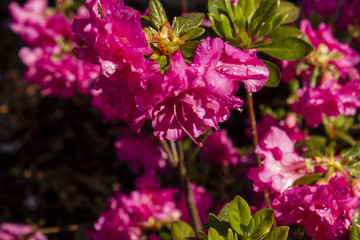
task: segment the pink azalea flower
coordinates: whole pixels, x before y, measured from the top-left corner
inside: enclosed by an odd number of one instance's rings
[[[294,149],[294,144],[284,131],[276,127],[271,127],[260,143],[255,152],[263,157],[263,166],[250,169],[248,177],[255,182],[253,186],[255,191],[262,191],[265,189],[269,189],[274,193],[280,193],[282,192],[292,185],[295,180],[307,174],[308,170],[306,166],[305,159],[297,154]]]
[[[5,222],[0,225],[0,239],[3,240],[18,240],[25,239],[25,237],[29,237],[28,240],[47,240],[46,236],[38,232],[34,232],[34,231],[33,227],[27,225],[11,223],[10,223]]]
[[[160,86],[162,78],[158,64],[147,60],[142,55],[151,53],[149,46],[144,33],[141,28],[140,19],[141,15],[138,11],[123,5],[123,1],[119,0],[87,0],[85,5],[90,12],[90,17],[87,18],[75,19],[73,25],[73,30],[76,36],[84,42],[83,46],[74,49],[74,54],[79,58],[100,65],[102,69],[102,74],[95,84],[95,89],[100,91],[98,97],[104,99],[102,101],[118,112],[117,114],[112,113],[111,116],[116,117],[127,122],[133,131],[139,131],[146,120],[150,118],[158,97],[161,98]],[[102,7],[100,12],[98,7]]]
[[[204,188],[191,183],[191,188],[193,192],[194,196],[195,204],[198,210],[201,222],[204,223],[207,221],[209,210],[212,204],[212,199],[210,195],[208,194]],[[187,205],[185,193],[183,192],[179,200],[177,208],[180,209],[181,213],[181,220],[182,220],[190,224],[191,224],[191,218],[189,210]]]
[[[291,189],[286,190],[280,195],[273,200],[272,205],[275,211],[275,216],[280,223],[285,225],[294,224],[299,224],[306,227],[306,233],[315,240],[342,239],[348,239],[349,235],[349,228],[351,224],[353,216],[360,203],[360,197],[354,195],[352,191],[344,177],[340,177],[331,179],[329,184],[325,185],[301,186],[297,186]]]
[[[318,14],[324,18],[326,18],[330,15],[334,13],[337,9],[338,4],[338,0],[331,0],[327,1],[319,0],[301,0],[301,4],[303,8],[306,15],[309,16],[314,12],[318,13]]]
[[[201,158],[203,161],[217,163],[223,167],[227,167],[231,164],[232,165],[237,165],[240,161],[240,157],[233,145],[232,141],[227,134],[227,131],[224,129],[213,133],[207,137],[202,149],[203,153]]]
[[[26,81],[39,85],[44,95],[49,95],[61,97],[70,97],[74,96],[76,92],[87,93],[91,81],[97,77],[99,69],[97,66],[77,60],[71,55],[71,50],[76,41],[72,33],[71,24],[63,15],[56,13],[47,14],[46,10],[47,4],[47,0],[30,0],[22,7],[15,3],[9,4],[9,10],[12,16],[14,22],[10,24],[10,28],[22,38],[31,48],[27,47],[23,47],[19,52],[19,56],[27,67],[24,77]],[[78,16],[82,16],[86,15],[83,8],[79,8]]]
[[[204,128],[208,129],[212,127],[219,131],[218,122],[224,122],[230,115],[230,109],[238,109],[243,105],[243,101],[234,95],[238,89],[237,83],[241,80],[250,91],[258,91],[265,83],[269,74],[267,67],[256,56],[254,51],[246,52],[232,47],[219,38],[213,39],[208,38],[198,46],[194,57],[194,61],[190,66],[186,64],[180,51],[172,58],[172,62],[171,70],[165,73],[162,88],[166,97],[155,108],[153,118],[154,135],[161,140],[166,138],[173,141],[181,140],[187,134],[194,140],[204,132]]]
[[[123,128],[120,136],[115,143],[115,147],[117,148],[117,154],[118,158],[122,161],[127,161],[133,171],[138,173],[142,168],[145,174],[155,174],[157,169],[158,170],[164,171],[167,165],[167,155],[157,143],[151,138],[141,131],[139,134],[131,134],[128,130]]]
[[[115,198],[110,198],[108,201],[109,210],[103,213],[96,223],[94,224],[95,232],[89,231],[88,234],[90,240],[113,240],[117,239],[130,240],[141,240],[140,236],[145,229],[156,229],[164,223],[179,220],[181,213],[176,207],[174,196],[179,190],[172,188],[162,188],[155,178],[152,176],[146,175],[135,182],[137,190],[133,191],[129,196],[121,193],[117,193]]]

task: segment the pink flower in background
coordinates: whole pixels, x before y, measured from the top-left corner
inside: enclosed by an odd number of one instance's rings
[[[294,149],[294,144],[284,131],[276,127],[271,127],[257,147],[254,153],[260,154],[263,158],[263,166],[250,169],[248,174],[248,178],[254,181],[253,187],[255,191],[262,191],[265,189],[270,189],[274,193],[280,193],[292,186],[293,182],[299,178],[307,174],[308,170],[306,166],[305,159],[297,154]]]
[[[351,0],[353,1],[346,0],[342,5],[337,22],[336,27],[340,29],[345,29],[351,25],[355,24],[360,22],[360,1],[358,0]]]
[[[224,129],[217,132],[213,132],[212,134],[207,137],[202,148],[203,152],[201,159],[204,161],[209,162],[216,163],[223,167],[228,167],[230,164],[236,166],[240,161],[240,157],[233,145],[233,142],[227,134],[227,130]]]
[[[307,20],[302,20],[300,24],[300,30],[308,36],[315,50],[315,54],[317,50],[319,55],[316,60],[321,64],[323,63],[320,61],[326,61],[330,65],[334,65],[340,73],[343,79],[348,79],[347,73],[352,73],[354,69],[356,70],[355,66],[360,62],[360,56],[356,50],[351,48],[349,45],[339,42],[332,34],[331,27],[325,25],[325,23],[321,23],[316,31],[313,29],[310,22]],[[343,55],[335,59],[327,59],[327,55],[330,55],[339,54]],[[358,72],[357,75],[351,77],[353,78],[349,80],[359,79]]]
[[[95,232],[89,231],[88,234],[90,240],[102,240],[106,239],[111,240],[119,239],[128,240],[141,240],[140,236],[144,230],[149,229],[155,230],[162,226],[163,223],[179,220],[181,215],[180,211],[176,208],[176,204],[174,200],[174,195],[179,191],[174,188],[162,188],[155,178],[155,177],[147,175],[136,180],[135,185],[137,190],[133,191],[129,196],[121,193],[117,193],[115,198],[110,198],[108,201],[109,210],[103,213],[95,224],[94,223]]]
[[[157,143],[149,136],[142,132],[138,134],[131,134],[128,129],[123,128],[120,136],[115,143],[115,147],[117,148],[117,155],[120,160],[128,163],[133,172],[138,173],[142,169],[145,174],[155,174],[156,170],[165,171],[167,164],[167,155]]]
[[[280,195],[273,200],[272,205],[275,211],[275,216],[280,223],[285,225],[294,224],[299,224],[306,227],[306,233],[315,240],[342,239],[348,239],[349,229],[354,214],[360,203],[360,198],[352,193],[352,191],[344,177],[340,177],[331,179],[329,184],[325,185],[301,186],[297,186],[291,189],[286,190]]]
[[[301,0],[301,5],[303,8],[306,15],[309,16],[314,12],[318,13],[318,14],[324,18],[326,18],[330,15],[334,13],[337,9],[338,3],[340,1],[336,0],[330,0],[326,1],[320,0]]]
[[[291,141],[295,143],[295,142],[303,139],[304,135],[302,131],[297,127],[296,118],[296,114],[292,113],[289,113],[284,120],[283,120],[279,122],[276,118],[269,114],[264,116],[261,120],[256,123],[257,131],[257,133],[259,140],[262,140],[267,132],[269,131],[272,126],[277,127],[286,132],[286,133],[291,140]],[[252,137],[250,128],[249,128],[245,130],[245,132],[248,136],[250,138]]]
[[[191,183],[190,185],[194,195],[195,204],[197,208],[199,213],[200,219],[203,224],[207,221],[209,210],[212,205],[212,199],[210,195],[208,194],[204,188]],[[178,203],[178,209],[180,209],[181,213],[181,220],[182,220],[190,224],[191,224],[191,218],[190,213],[188,209],[185,193],[183,191],[182,193]]]
[[[62,97],[73,97],[76,92],[83,93],[89,93],[88,87],[91,83],[98,75],[99,68],[94,65],[77,60],[72,55],[71,50],[76,41],[72,34],[71,23],[63,15],[56,13],[46,13],[47,0],[30,0],[22,7],[15,3],[9,4],[9,10],[12,16],[14,22],[10,23],[10,27],[18,36],[32,48],[24,47],[19,51],[19,56],[27,67],[24,76],[26,81],[39,85],[43,94],[48,95]],[[80,7],[78,16],[84,16],[84,9]]]
[[[35,233],[33,227],[27,225],[11,223],[10,223],[5,222],[0,225],[0,239],[3,240],[21,240],[27,238],[25,239],[32,240],[47,240],[46,236],[38,232]]]

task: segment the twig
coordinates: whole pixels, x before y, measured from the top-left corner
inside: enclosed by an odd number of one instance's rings
[[[179,169],[181,180],[183,190],[185,191],[187,204],[190,214],[192,222],[193,228],[194,226],[195,232],[197,237],[200,237],[199,232],[202,231],[202,226],[199,215],[198,210],[195,203],[194,196],[193,192],[191,188],[189,178],[187,174],[187,170],[185,164],[184,158],[184,154],[182,151],[181,141],[180,143],[179,141],[178,145],[180,152],[179,165]]]
[[[187,4],[187,0],[181,0],[182,10],[183,13],[187,12],[188,9]]]
[[[256,125],[256,121],[253,103],[252,92],[247,92],[247,103],[249,114],[251,131],[252,135],[254,149],[255,147],[255,150],[258,145],[258,138]],[[267,189],[264,192],[264,200],[267,208],[272,208],[271,206],[271,202],[269,192]],[[260,167],[262,166],[261,156],[259,154],[255,154],[256,162],[257,162],[257,166]],[[275,219],[274,220],[273,225],[274,229],[277,225],[277,223]]]
[[[169,162],[170,162],[173,167],[176,167],[177,165],[176,163],[173,155],[170,148],[167,143],[167,140],[163,140],[165,141],[160,141],[160,143],[162,146],[162,147],[166,153],[168,157]]]

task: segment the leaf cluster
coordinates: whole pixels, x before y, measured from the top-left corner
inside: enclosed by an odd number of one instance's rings
[[[287,239],[289,227],[285,226],[282,226],[271,229],[273,224],[274,214],[274,210],[270,209],[263,209],[252,215],[249,206],[245,200],[239,196],[236,196],[232,201],[226,204],[217,216],[213,214],[209,214],[207,223],[203,226],[208,230],[208,234],[200,231],[200,238],[195,237],[194,232],[189,225],[179,222],[175,223],[175,224],[171,231],[173,239],[178,240],[188,239],[195,240],[258,240],[262,239],[267,240],[283,240]]]

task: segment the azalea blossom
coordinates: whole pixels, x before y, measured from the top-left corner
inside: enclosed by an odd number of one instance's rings
[[[179,191],[174,188],[162,188],[155,178],[154,176],[147,175],[136,180],[135,184],[136,188],[129,196],[122,193],[116,193],[115,198],[109,198],[108,202],[109,210],[105,212],[103,212],[98,220],[94,225],[95,231],[88,231],[89,240],[113,240],[117,239],[130,240],[140,240],[142,232],[146,230],[155,230],[160,228],[165,223],[179,220],[181,213],[176,207],[176,203],[173,196]]]
[[[360,203],[360,198],[352,193],[352,191],[344,177],[338,177],[330,180],[329,184],[321,185],[303,186],[299,186],[286,190],[280,195],[273,200],[272,205],[275,211],[275,215],[278,221],[282,224],[299,224],[306,227],[306,233],[315,240],[342,239],[348,239],[349,235],[349,229],[355,212]]]
[[[0,225],[0,239],[3,240],[18,240],[25,239],[25,238],[29,240],[47,240],[48,238],[44,235],[39,232],[35,232],[33,228],[34,227],[32,227],[28,225],[5,222]]]
[[[260,154],[263,158],[263,165],[260,167],[251,168],[248,174],[248,178],[254,181],[253,187],[255,191],[262,191],[266,189],[270,189],[274,193],[278,194],[284,192],[287,188],[291,187],[295,180],[307,174],[308,170],[306,164],[305,159],[297,154],[294,149],[294,143],[283,130],[276,127],[271,127],[257,147],[254,153]]]

